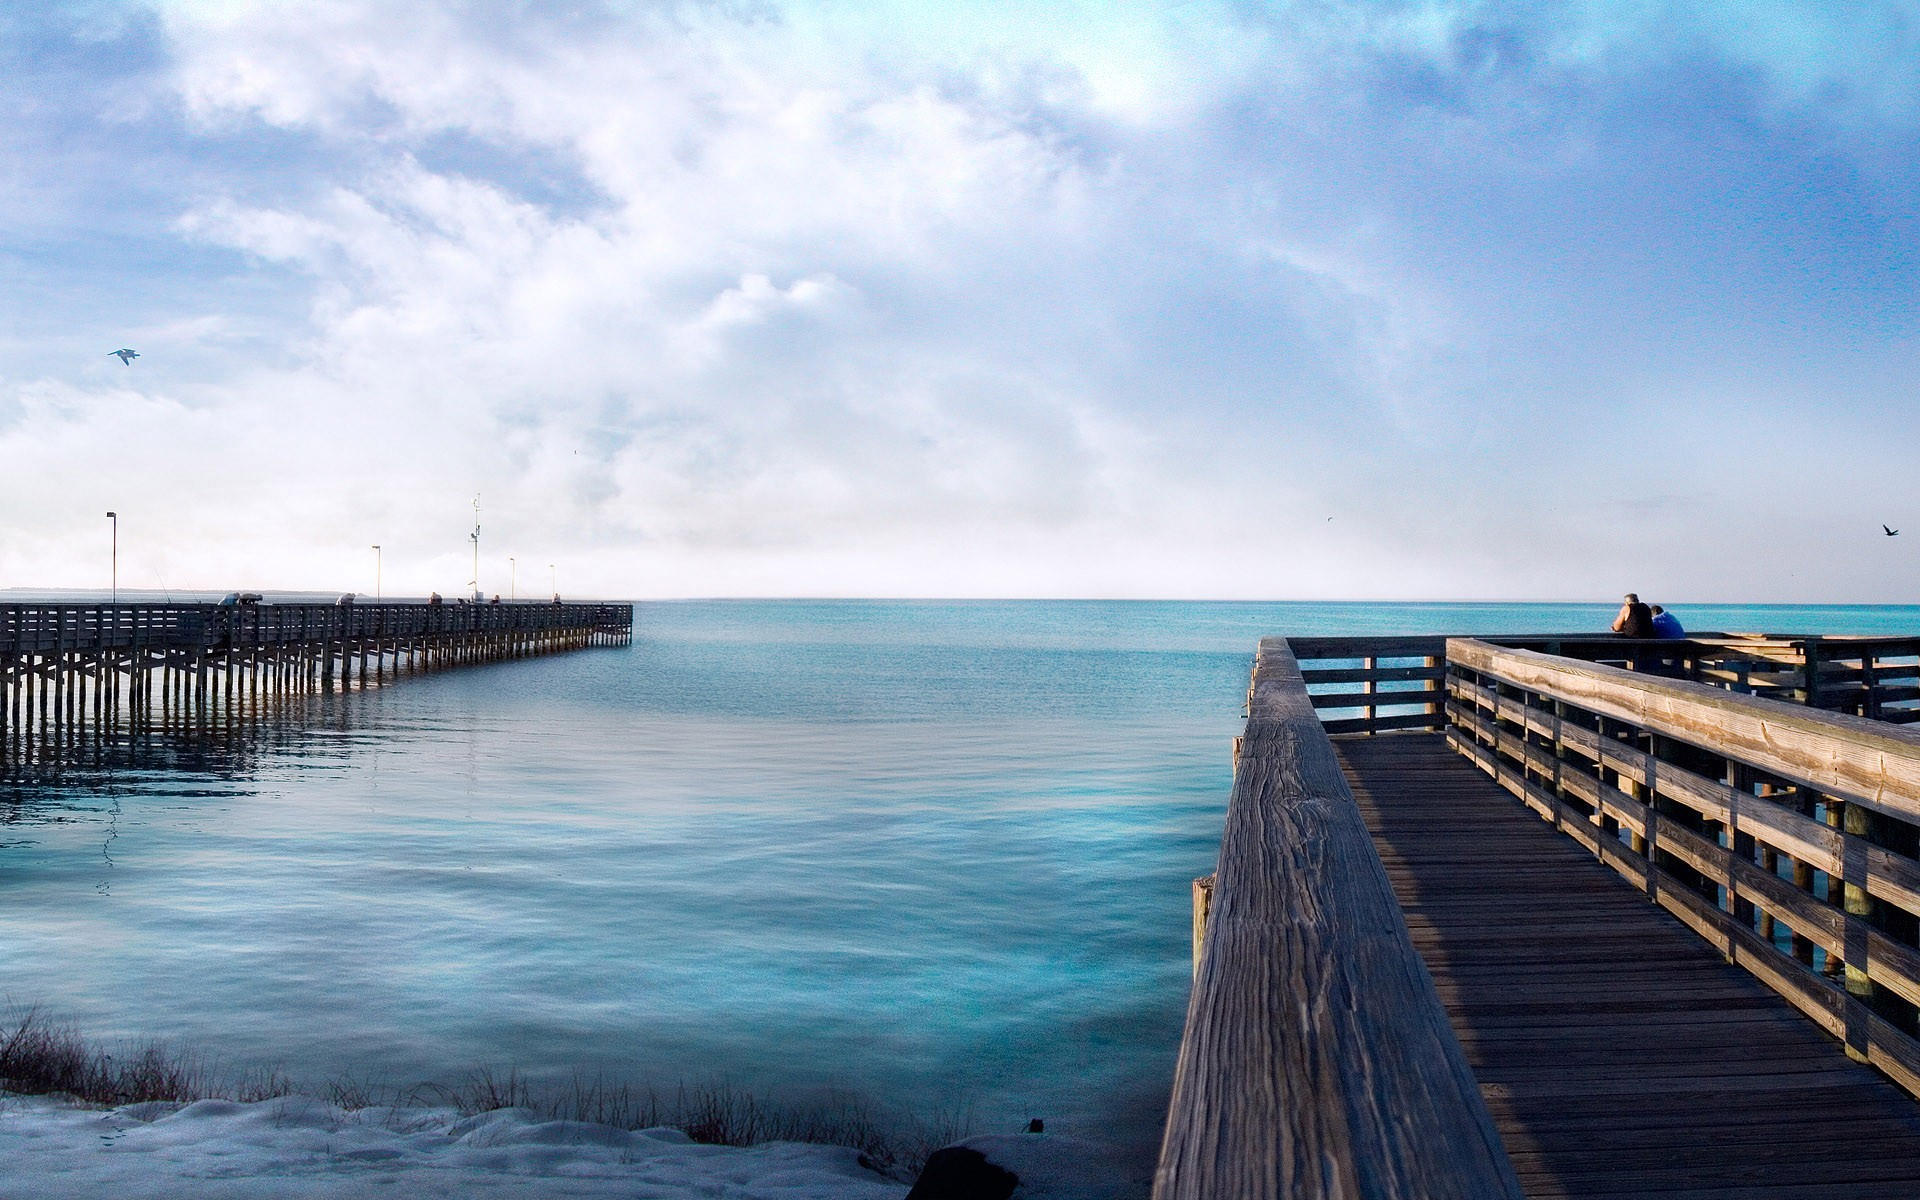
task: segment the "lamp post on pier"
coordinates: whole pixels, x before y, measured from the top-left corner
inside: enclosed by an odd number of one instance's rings
[[[550,563],[550,585],[552,594],[555,600],[558,600],[557,581],[557,575],[554,564]]]
[[[480,499],[477,495],[472,502],[475,514],[475,526],[469,538],[472,544],[473,562],[473,576],[470,582],[473,601],[479,602],[481,595],[478,576],[478,556],[480,528],[479,520],[480,506]]]
[[[374,543],[371,547],[376,553],[376,602],[381,599],[382,546]]]
[[[112,523],[111,567],[111,587],[112,603],[117,605],[117,512],[109,511],[105,514]]]
[[[510,570],[510,601],[517,601],[517,563],[514,556],[509,556]]]

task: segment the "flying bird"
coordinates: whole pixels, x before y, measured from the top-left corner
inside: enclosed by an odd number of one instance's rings
[[[131,365],[131,361],[140,356],[136,351],[127,348],[123,348],[109,353],[109,356],[118,357],[121,359],[124,365]]]
[[[1887,536],[1897,536],[1900,531],[1883,524],[1882,528]]]

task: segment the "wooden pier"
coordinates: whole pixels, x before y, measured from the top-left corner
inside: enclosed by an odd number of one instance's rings
[[[1908,724],[1920,699],[1920,641],[1716,635],[1656,644],[1585,635],[1550,638],[1267,639],[1259,649],[1217,875],[1196,888],[1196,976],[1154,1195],[1162,1199],[1210,1197],[1920,1197],[1920,742]]]
[[[118,731],[193,726],[255,717],[280,698],[379,685],[413,672],[631,642],[631,604],[527,604],[38,604],[0,605],[0,761],[31,760],[69,747],[110,738]]]

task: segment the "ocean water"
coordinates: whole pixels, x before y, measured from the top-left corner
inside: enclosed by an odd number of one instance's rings
[[[1189,985],[1189,880],[1212,869],[1253,646],[1262,634],[1595,630],[1611,620],[1613,605],[710,601],[639,605],[634,645],[409,678],[385,689],[314,699],[246,735],[154,749],[109,766],[0,777],[0,1000],[43,1008],[110,1042],[159,1038],[202,1054],[223,1071],[276,1068],[303,1082],[351,1079],[395,1087],[457,1083],[479,1069],[550,1081],[596,1078],[660,1087],[721,1082],[796,1101],[836,1088],[923,1118],[965,1110],[980,1131],[1012,1131],[1038,1115],[1053,1129],[1111,1140],[1145,1163],[1156,1147]],[[1678,607],[1689,627],[1811,632],[1920,632],[1920,608]]]

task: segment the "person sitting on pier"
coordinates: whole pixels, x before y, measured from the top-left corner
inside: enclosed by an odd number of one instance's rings
[[[1661,639],[1678,639],[1685,637],[1685,632],[1680,622],[1669,612],[1659,605],[1650,606],[1652,635]]]
[[[1650,608],[1634,593],[1626,593],[1620,610],[1611,626],[1612,631],[1628,638],[1648,639],[1655,636]]]

